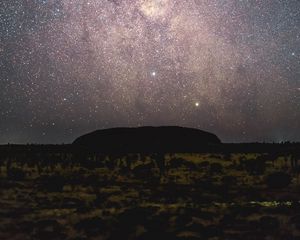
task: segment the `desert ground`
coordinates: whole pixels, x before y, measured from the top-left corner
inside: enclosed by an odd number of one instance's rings
[[[209,239],[213,240],[222,239],[280,239],[293,240],[300,239],[300,186],[299,169],[296,158],[292,154],[250,153],[219,153],[137,154],[115,155],[85,154],[77,155],[63,151],[42,152],[28,151],[2,152],[0,163],[0,239],[75,239]]]

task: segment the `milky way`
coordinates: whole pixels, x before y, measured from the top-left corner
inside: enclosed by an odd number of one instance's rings
[[[123,126],[164,125],[177,125],[198,128],[216,133],[224,141],[300,141],[300,0],[294,0],[146,0],[2,0],[0,6],[0,143],[54,143],[69,142],[79,135],[95,129]]]

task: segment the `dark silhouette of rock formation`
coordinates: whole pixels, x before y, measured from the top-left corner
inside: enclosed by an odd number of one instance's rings
[[[73,146],[90,151],[105,153],[139,153],[162,152],[190,152],[209,151],[221,144],[220,139],[215,135],[211,133],[196,129],[172,126],[164,126],[162,127],[150,127],[128,128],[116,128],[99,130],[89,133],[78,138],[73,142]]]

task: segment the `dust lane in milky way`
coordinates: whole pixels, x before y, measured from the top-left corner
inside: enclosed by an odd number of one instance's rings
[[[195,127],[214,132],[224,141],[272,141],[299,140],[300,128],[300,46],[300,2],[296,0],[286,1],[180,0],[102,0],[47,0],[9,1],[0,2],[0,78],[1,95],[0,100],[0,142],[69,142],[78,135],[94,129],[121,126],[160,125],[177,125]]]

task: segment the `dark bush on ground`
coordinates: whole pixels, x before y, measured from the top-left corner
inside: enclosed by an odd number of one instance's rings
[[[213,174],[218,174],[222,173],[223,169],[223,168],[222,164],[218,163],[212,163],[210,166],[210,173]]]
[[[300,214],[296,215],[290,218],[290,223],[295,226],[299,231],[300,229]]]
[[[62,191],[63,187],[66,183],[66,180],[63,176],[59,175],[54,174],[56,175],[46,176],[42,176],[39,180],[39,187],[45,191],[52,192],[57,192]]]
[[[104,232],[107,231],[107,227],[105,221],[98,217],[94,217],[90,218],[84,219],[78,222],[74,227],[77,231],[81,232],[82,231],[86,232],[89,236],[94,236]]]
[[[222,177],[222,180],[221,180],[224,186],[230,187],[237,184],[238,183],[237,181],[237,177],[233,176],[228,176],[230,175]]]
[[[283,188],[288,186],[291,182],[291,180],[292,180],[290,175],[286,173],[282,172],[276,172],[269,174],[266,178],[266,183],[269,188]]]
[[[264,161],[260,159],[248,159],[250,160],[245,160],[242,164],[244,165],[244,169],[251,175],[260,175],[264,174],[264,173],[266,169],[266,165],[265,161]]]
[[[209,161],[204,161],[198,164],[199,169],[200,168],[207,168],[209,165],[210,164]]]
[[[21,169],[17,168],[13,168],[9,169],[9,170],[7,174],[9,179],[12,180],[18,181],[22,181],[24,180],[26,176],[25,172]]]
[[[276,217],[266,216],[262,216],[259,221],[259,225],[262,229],[262,230],[266,231],[267,230],[277,230],[280,226],[280,224],[277,218]]]
[[[35,229],[33,233],[33,239],[46,239],[44,240],[51,239],[55,239],[59,240],[62,239],[66,239],[66,235],[63,232],[63,227],[55,220],[42,220],[35,223]]]
[[[168,168],[174,168],[172,169],[182,168],[186,168],[192,170],[198,169],[197,168],[197,166],[192,162],[185,160],[187,159],[181,158],[172,158],[169,164]]]

